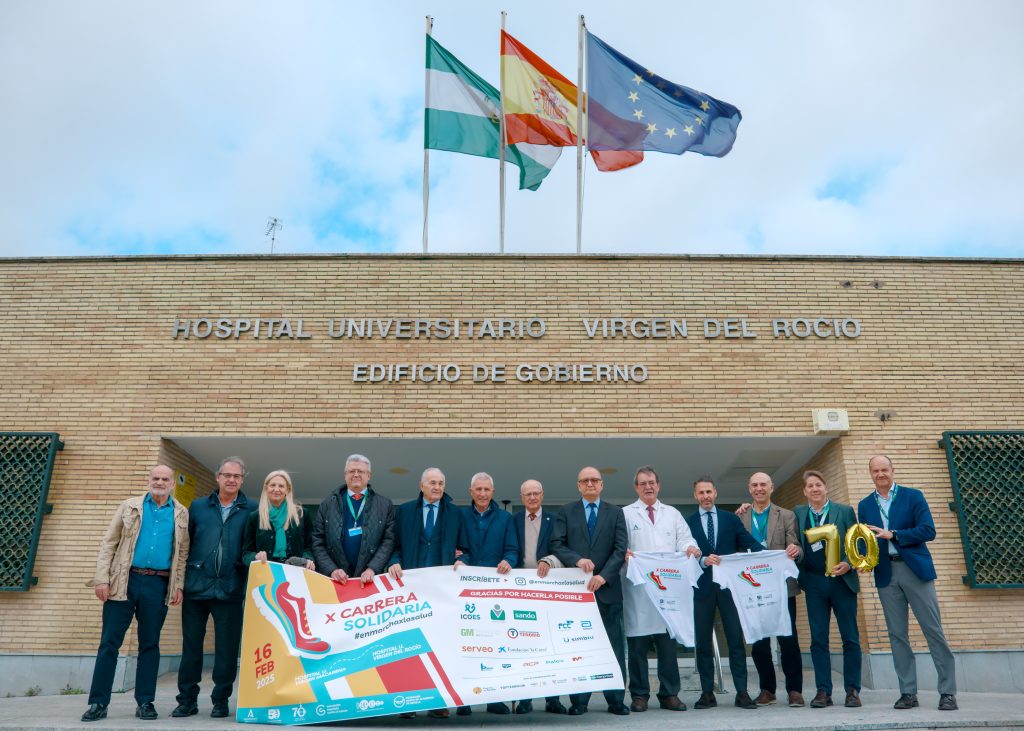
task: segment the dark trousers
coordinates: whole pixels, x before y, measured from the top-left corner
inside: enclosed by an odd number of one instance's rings
[[[159,639],[168,609],[165,603],[168,587],[168,578],[129,573],[126,600],[119,601],[109,600],[103,603],[101,637],[90,688],[89,704],[109,705],[119,651],[133,617],[137,618],[138,652],[134,696],[137,704],[154,702],[160,656]]]
[[[712,582],[706,594],[694,595],[695,654],[702,692],[714,692],[714,653],[712,640],[716,607],[720,614],[728,645],[729,666],[736,693],[747,692],[747,675],[745,642],[739,617],[730,592]]]
[[[829,646],[830,615],[834,613],[842,641],[844,686],[860,691],[862,658],[857,621],[857,596],[842,577],[829,577],[808,572],[801,577],[801,585],[805,593],[808,620],[811,634],[811,654],[817,690],[822,690],[828,694],[832,694],[831,657]]]
[[[191,599],[186,596],[182,605],[182,631],[183,637],[182,656],[178,674],[178,703],[191,703],[196,701],[199,693],[199,683],[202,674],[204,643],[208,620],[212,614],[214,622],[215,644],[213,675],[214,686],[211,695],[212,702],[228,701],[232,693],[234,680],[237,673],[242,627],[243,603],[238,601],[202,600]]]
[[[651,645],[655,646],[657,661],[657,671],[659,684],[658,697],[663,698],[678,696],[680,689],[680,680],[677,655],[677,642],[666,632],[650,635],[627,637],[629,678],[629,691],[633,698],[650,698],[648,652]]]
[[[781,663],[787,692],[802,692],[802,661],[795,621],[796,611],[796,597],[791,595],[788,599],[788,609],[792,632],[791,636],[781,636],[777,638],[780,647]],[[777,687],[776,676],[770,638],[765,638],[752,644],[751,649],[751,656],[758,671],[760,688],[775,694]]]
[[[626,678],[625,657],[625,649],[622,602],[606,603],[598,600],[597,604],[604,627],[619,665],[622,676]],[[608,704],[622,703],[624,699],[624,689],[604,690],[604,696]],[[575,706],[587,706],[592,693],[582,693],[569,695],[570,703]]]

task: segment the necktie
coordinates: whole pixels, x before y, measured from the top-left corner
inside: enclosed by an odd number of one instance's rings
[[[715,548],[715,532],[712,514],[711,512],[705,513],[706,521],[706,530],[708,541],[711,547],[713,552]]]
[[[536,513],[530,513],[529,516],[529,518],[531,522],[535,520],[537,516]]]
[[[597,506],[594,502],[587,505],[589,512],[587,520],[587,527],[590,541],[592,542],[596,526],[596,514]]]
[[[358,493],[353,493],[352,495],[352,499],[356,501],[362,500],[363,495],[362,491]]]
[[[654,524],[655,522],[655,515],[653,506],[651,505],[646,507],[651,523]]]
[[[429,508],[424,528],[424,532],[428,540],[431,539],[433,530],[435,525],[435,514],[436,504],[428,503],[427,506]]]

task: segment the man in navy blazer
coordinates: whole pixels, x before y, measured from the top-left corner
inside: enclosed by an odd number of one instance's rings
[[[549,541],[555,521],[550,511],[544,511],[542,507],[544,496],[542,484],[538,480],[529,479],[522,483],[520,491],[522,503],[525,509],[513,514],[513,524],[516,532],[519,551],[515,569],[538,569],[538,576],[545,577],[551,567],[562,568],[561,562],[549,552]],[[545,712],[564,715],[567,711],[557,695],[546,698]],[[532,712],[532,699],[525,699],[516,704],[515,714],[524,714]]]
[[[705,709],[718,705],[714,695],[714,664],[712,640],[716,607],[721,617],[728,645],[730,671],[736,689],[735,706],[746,709],[758,708],[747,692],[746,648],[741,623],[730,592],[712,581],[712,566],[720,563],[720,557],[748,549],[755,552],[763,550],[761,544],[744,528],[740,519],[733,512],[716,510],[717,491],[710,477],[702,476],[694,482],[694,495],[700,509],[686,519],[703,557],[699,560],[704,570],[694,591],[694,604],[695,652],[702,693],[694,708]]]
[[[908,709],[918,706],[915,656],[909,640],[909,606],[918,622],[927,641],[937,674],[940,697],[938,710],[957,710],[956,693],[955,661],[943,631],[935,586],[936,571],[926,544],[936,537],[935,525],[922,491],[895,483],[893,462],[887,455],[876,455],[869,460],[869,471],[876,490],[859,502],[858,518],[875,532],[879,545],[879,562],[874,571],[875,581],[887,626],[896,674],[899,680],[901,696],[894,705],[895,709]]]
[[[599,499],[604,485],[599,471],[593,467],[585,467],[579,472],[577,485],[582,499],[564,506],[557,517],[550,541],[550,549],[564,565],[577,567],[592,575],[588,583],[588,589],[594,592],[598,608],[611,645],[620,666],[623,682],[626,678],[623,618],[623,598],[620,574],[628,544],[628,537],[622,508]],[[609,712],[618,715],[629,715],[629,709],[624,703],[624,688],[603,691]],[[591,693],[570,694],[571,705],[568,715],[581,715],[587,712]]]

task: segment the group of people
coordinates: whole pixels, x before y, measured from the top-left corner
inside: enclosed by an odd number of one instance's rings
[[[603,479],[596,467],[583,467],[576,482],[581,497],[556,511],[545,510],[543,484],[530,478],[519,487],[523,510],[510,514],[494,501],[494,480],[484,471],[471,477],[469,506],[458,508],[446,490],[445,473],[434,467],[422,472],[417,498],[397,506],[371,488],[371,460],[357,453],[345,460],[344,482],[311,513],[297,502],[289,475],[280,469],[267,475],[256,505],[240,491],[247,472],[241,457],[225,458],[215,474],[217,490],[185,507],[172,497],[174,472],[162,464],[150,470],[147,493],[120,504],[102,541],[93,586],[102,606],[102,632],[84,722],[106,718],[119,649],[133,616],[139,625],[135,698],[139,720],[154,720],[160,632],[169,606],[181,605],[183,642],[174,718],[197,714],[205,635],[212,614],[215,644],[211,717],[226,718],[238,664],[247,569],[252,561],[277,561],[317,571],[337,582],[368,582],[383,572],[400,579],[404,570],[461,564],[507,571],[532,568],[543,578],[553,568],[575,567],[584,571],[631,698],[627,706],[624,688],[604,691],[609,713],[624,715],[648,710],[651,693],[647,655],[653,645],[657,659],[659,708],[683,712],[676,642],[641,587],[623,581],[624,567],[635,552],[671,552],[694,557],[703,569],[694,591],[695,658],[702,690],[695,709],[715,707],[713,633],[716,610],[724,627],[737,708],[751,709],[777,703],[777,681],[769,638],[753,643],[751,650],[761,689],[755,699],[749,695],[745,644],[738,610],[729,592],[711,579],[722,557],[742,551],[782,550],[799,565],[799,579],[789,581],[788,609],[792,633],[778,638],[788,705],[804,706],[802,661],[795,620],[797,593],[805,593],[816,689],[811,708],[833,706],[829,626],[834,613],[842,639],[845,706],[860,707],[861,651],[856,620],[859,579],[841,548],[841,560],[827,576],[823,543],[807,541],[805,529],[833,523],[842,535],[859,517],[879,538],[879,564],[873,571],[889,634],[901,694],[894,709],[918,706],[915,657],[908,638],[909,607],[924,632],[938,674],[939,710],[956,710],[954,660],[942,630],[934,583],[936,575],[926,543],[935,537],[934,524],[922,492],[893,482],[893,461],[881,454],[870,459],[869,470],[875,489],[854,508],[830,500],[824,475],[814,470],[803,473],[805,503],[791,511],[773,504],[771,476],[758,471],[749,478],[750,501],[734,512],[717,509],[717,490],[710,476],[697,478],[692,492],[699,509],[687,518],[660,500],[661,480],[653,466],[638,467],[633,477],[637,501],[623,508],[602,500]],[[568,709],[557,696],[545,698],[545,712],[574,715],[586,714],[591,693],[570,694]],[[486,710],[494,714],[532,713],[532,698],[513,704],[489,703]],[[449,709],[434,709],[430,717],[448,718]],[[470,715],[470,706],[456,708],[457,715]]]

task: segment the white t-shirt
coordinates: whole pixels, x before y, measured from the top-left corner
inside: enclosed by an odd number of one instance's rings
[[[796,565],[782,550],[751,553],[740,553],[721,556],[721,564],[713,566],[712,578],[717,583],[730,591],[740,619],[746,641],[751,643],[769,636],[789,636],[792,632],[788,608],[787,578],[795,578],[799,575]]]
[[[702,573],[698,561],[681,553],[636,552],[628,561],[627,578],[636,586],[644,586],[647,597],[664,621],[669,634],[679,643],[690,648],[695,645],[694,634],[693,591]]]

